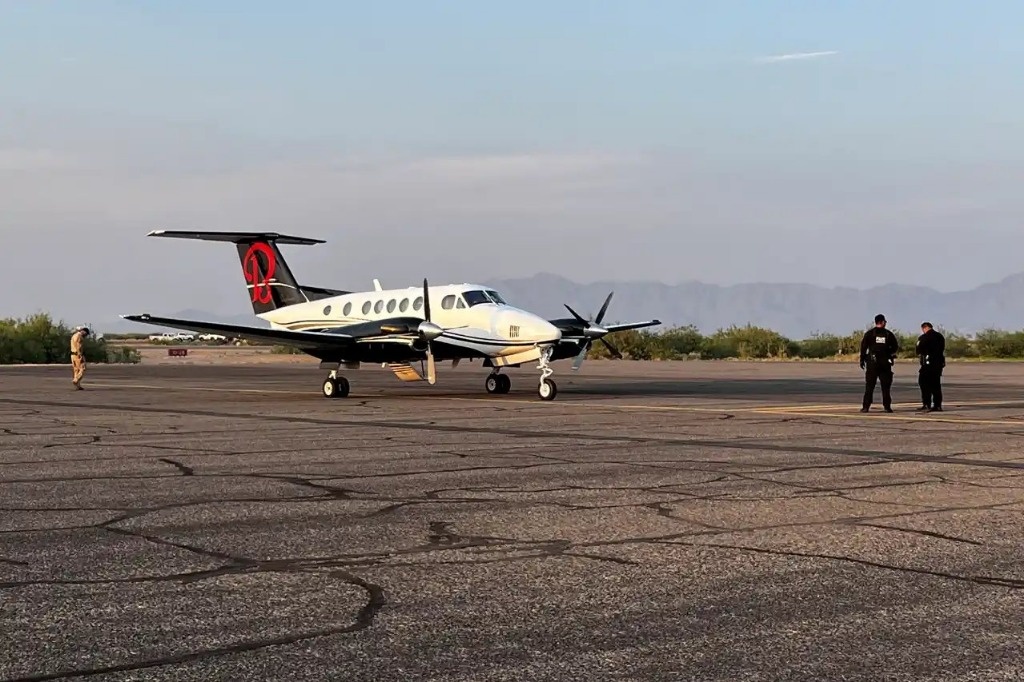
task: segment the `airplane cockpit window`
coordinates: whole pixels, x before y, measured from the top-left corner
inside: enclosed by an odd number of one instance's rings
[[[472,291],[463,292],[463,296],[470,307],[481,304],[486,304],[494,302],[494,301],[486,295],[483,291],[476,290]]]
[[[506,301],[501,297],[499,293],[493,290],[488,290],[484,293],[492,300],[496,303],[500,305],[508,305]]]

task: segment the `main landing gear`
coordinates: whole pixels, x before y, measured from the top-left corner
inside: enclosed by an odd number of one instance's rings
[[[496,371],[487,376],[485,382],[485,386],[488,393],[493,394],[506,394],[510,391],[511,383],[510,378],[506,375],[501,374]]]
[[[345,377],[337,375],[337,370],[330,372],[329,376],[325,380],[322,387],[323,397],[330,398],[342,398],[349,396],[350,386],[348,381]]]

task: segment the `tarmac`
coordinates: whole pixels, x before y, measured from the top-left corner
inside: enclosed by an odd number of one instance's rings
[[[578,374],[555,362],[558,398],[540,402],[533,367],[513,370],[510,395],[488,396],[481,366],[438,367],[438,385],[404,384],[379,366],[350,371],[351,397],[326,400],[319,392],[324,373],[312,364],[90,366],[83,392],[70,390],[70,367],[0,368],[0,674],[3,680],[634,680],[1024,680],[1024,364],[950,364],[945,376],[946,412],[917,415],[916,367],[909,361],[897,367],[895,414],[859,413],[863,376],[855,363],[630,362],[588,361]]]

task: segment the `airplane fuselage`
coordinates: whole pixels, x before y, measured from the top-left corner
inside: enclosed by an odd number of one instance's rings
[[[492,288],[473,284],[450,284],[428,287],[432,321],[445,330],[434,342],[438,358],[475,357],[491,358],[499,365],[528,362],[539,359],[542,347],[557,344],[562,337],[559,329],[540,316],[510,305]],[[425,317],[423,291],[421,287],[410,287],[346,293],[269,311],[258,315],[274,328],[296,331],[328,331],[333,328],[392,321],[399,317],[422,321]],[[372,337],[365,340],[365,344],[372,344]],[[416,342],[410,335],[410,346]]]

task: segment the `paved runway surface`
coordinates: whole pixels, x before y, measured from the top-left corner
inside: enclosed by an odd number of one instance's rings
[[[481,368],[440,369],[438,386],[402,384],[380,367],[352,372],[353,396],[329,401],[318,394],[322,373],[314,367],[91,366],[85,392],[71,391],[69,368],[0,368],[0,679],[209,680],[1007,680],[1024,678],[1024,452],[1024,365],[953,365],[946,371],[947,412],[916,416],[915,367],[899,366],[896,414],[858,414],[862,375],[855,365],[710,363],[657,364],[589,362],[578,376],[558,362],[559,399],[540,402],[533,369],[514,370],[511,395],[487,396]]]

